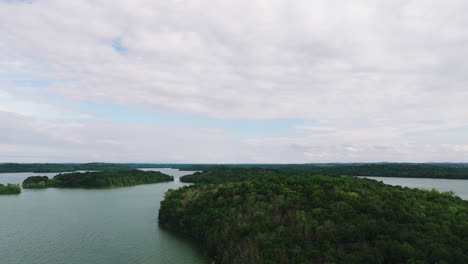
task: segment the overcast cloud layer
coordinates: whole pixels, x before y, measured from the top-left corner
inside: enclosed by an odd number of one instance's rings
[[[36,0],[26,1],[0,0],[0,161],[37,162],[88,161],[141,162],[301,162],[408,161],[468,161],[468,28],[468,1],[394,0],[321,1],[239,0],[235,1],[183,0],[161,1],[139,0],[80,0],[68,1]],[[172,121],[156,119],[140,121],[143,116],[162,114],[169,115]],[[180,122],[194,116],[204,122]],[[101,116],[105,109],[112,114]],[[110,109],[122,109],[119,113]]]

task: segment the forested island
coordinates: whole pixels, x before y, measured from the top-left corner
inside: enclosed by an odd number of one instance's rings
[[[133,169],[129,169],[125,170],[112,170],[93,172],[86,172],[64,173],[56,175],[53,179],[50,179],[46,176],[31,176],[24,180],[22,184],[23,188],[46,188],[50,187],[65,188],[105,188],[131,186],[143,184],[147,184],[171,181],[173,181],[174,177],[155,171],[145,171]]]
[[[392,186],[373,180],[348,177],[309,175],[282,175],[276,171],[261,169],[247,169],[243,175],[241,168],[200,173],[191,177],[185,175],[184,180],[200,182],[177,190],[169,190],[161,204],[158,218],[161,226],[183,233],[203,242],[217,263],[468,263],[468,203],[450,192],[445,193]]]
[[[21,188],[19,184],[8,184],[6,185],[0,184],[0,195],[13,194],[17,194],[21,193]]]

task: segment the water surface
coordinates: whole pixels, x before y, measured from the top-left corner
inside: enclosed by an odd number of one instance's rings
[[[210,263],[209,259],[202,254],[203,250],[194,242],[184,237],[160,228],[157,223],[157,213],[164,194],[169,188],[177,188],[186,184],[179,182],[179,177],[194,172],[183,172],[173,169],[151,169],[175,176],[174,182],[110,189],[64,189],[52,188],[37,190],[25,190],[19,195],[0,195],[0,263],[11,264],[53,264],[58,263],[85,264],[141,264],[160,263],[165,264],[194,263]],[[436,189],[440,191],[453,191],[463,199],[468,200],[468,180],[376,177],[366,177],[389,184],[415,188]],[[33,175],[46,175],[51,178],[57,173],[2,173],[0,177],[0,183],[20,183],[26,178]]]
[[[431,190],[433,188],[441,192],[452,191],[458,196],[465,200],[468,200],[468,180],[442,179],[420,178],[411,178],[389,177],[377,177],[361,176],[364,178],[375,179],[373,180],[381,181],[387,184],[392,185],[413,188],[427,189]]]
[[[141,264],[160,263],[164,264],[197,263],[210,263],[209,259],[202,254],[202,250],[191,240],[160,228],[157,222],[157,215],[164,193],[170,188],[177,188],[186,184],[179,182],[179,177],[194,172],[183,172],[172,169],[155,169],[175,177],[175,182],[153,184],[111,189],[66,189],[52,188],[36,190],[25,189],[20,195],[0,195],[0,263],[11,264],[95,264]],[[45,175],[52,177],[57,173],[0,173],[0,183],[20,183],[26,178],[32,175]]]

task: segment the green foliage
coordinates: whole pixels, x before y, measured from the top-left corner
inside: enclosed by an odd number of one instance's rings
[[[21,193],[21,188],[19,184],[7,184],[6,186],[2,184],[0,184],[0,195],[9,194],[17,194]]]
[[[201,172],[197,172],[193,174],[187,175],[180,177],[180,182],[199,183],[218,183],[247,180],[253,177],[276,176],[282,174],[287,174],[287,171],[281,171],[272,169],[256,168],[220,168]]]
[[[0,173],[11,172],[35,172],[39,173],[50,172],[68,172],[80,170],[101,170],[124,169],[130,169],[133,167],[126,165],[122,164],[106,163],[95,163],[73,164],[66,164],[44,163],[30,163],[26,164],[14,163],[5,163],[0,165]]]
[[[187,234],[203,242],[219,263],[458,263],[468,263],[468,202],[450,193],[405,188],[386,185],[378,181],[348,177],[273,175],[256,177],[252,175],[246,179],[235,175],[235,181],[224,180],[222,184],[196,184],[167,192],[159,211],[159,224],[167,228]]]
[[[346,164],[333,163],[329,164],[238,164],[214,165],[205,164],[180,166],[181,170],[207,171],[224,169],[258,168],[291,171],[297,171],[308,172],[316,174],[329,174],[336,175],[390,177],[426,178],[468,179],[468,164],[452,164],[448,163],[434,164],[389,163],[375,164]]]
[[[0,173],[5,172],[68,172],[80,170],[103,170],[143,168],[174,168],[189,171],[207,171],[221,169],[232,169],[261,168],[269,170],[302,171],[317,174],[350,175],[351,176],[371,176],[394,177],[428,178],[468,179],[468,163],[428,163],[424,164],[400,163],[360,163],[342,164],[338,163],[320,164],[226,164],[222,165],[216,164],[163,164],[129,163],[120,164],[108,163],[94,163],[76,164],[72,163],[58,164],[30,164],[4,163],[0,165]]]
[[[360,176],[372,176],[395,177],[420,178],[437,178],[460,179],[468,179],[468,167],[456,167],[443,165],[419,164],[363,164],[359,165],[345,165],[325,166],[321,166],[308,168],[308,170],[317,173],[328,173],[341,175]]]
[[[49,178],[46,176],[31,176],[24,180],[22,184],[23,188],[47,188],[49,185]]]
[[[48,179],[47,176],[32,176],[23,181],[23,188],[39,188],[54,187],[77,188],[98,188],[117,187],[132,186],[142,184],[146,184],[170,181],[175,179],[171,176],[159,172],[153,171],[131,170],[110,170],[108,171],[89,172],[79,173],[80,172],[72,173],[65,173],[56,175],[52,180]]]

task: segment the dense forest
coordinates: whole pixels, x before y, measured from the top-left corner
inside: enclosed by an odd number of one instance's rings
[[[46,176],[33,176],[29,177],[23,181],[23,188],[41,188],[54,187],[77,188],[98,188],[117,187],[132,186],[142,184],[146,184],[170,181],[174,181],[174,177],[155,171],[146,171],[130,169],[131,170],[112,170],[95,172],[71,173],[65,173],[56,175],[53,179],[50,179]]]
[[[0,195],[7,194],[17,194],[21,193],[21,188],[19,184],[7,184],[6,186],[2,184],[0,184]]]
[[[255,168],[225,167],[218,168],[217,166],[209,170],[196,172],[196,173],[180,177],[180,181],[192,183],[219,183],[237,181],[253,178],[273,176],[304,176],[319,175],[340,176],[345,174],[339,173],[340,167],[334,170],[326,169],[323,170],[319,169],[315,170],[311,169],[277,168],[279,169],[265,168]],[[349,170],[345,168],[341,168],[344,172]],[[380,169],[371,168],[379,171]],[[381,172],[386,171],[382,169]],[[373,167],[372,165],[367,167]]]
[[[263,177],[283,175],[297,175],[296,171],[284,170],[280,170],[260,168],[217,168],[211,170],[200,172],[196,172],[192,174],[180,177],[180,182],[195,183],[220,183],[236,181],[240,181],[248,179],[255,177]],[[308,172],[299,172],[303,174]]]
[[[197,184],[167,191],[159,212],[159,222],[163,227],[183,233],[202,241],[218,263],[441,263],[468,263],[468,202],[448,193],[389,186],[377,181],[352,177],[272,175],[263,170],[258,177],[251,169],[250,176],[243,180],[236,176],[230,180],[227,172],[221,184]]]
[[[458,179],[468,179],[468,165],[461,163],[420,164],[402,163],[376,163],[374,164],[270,164],[250,165],[246,164],[230,165],[193,165],[181,167],[182,170],[206,171],[227,168],[233,169],[240,168],[259,168],[281,170],[287,171],[306,172],[317,174],[330,174],[337,175],[360,176],[393,177],[424,178],[435,178]]]
[[[41,188],[45,188],[49,187],[49,183],[50,181],[48,177],[46,176],[31,176],[24,180],[22,184],[23,188],[30,188],[30,189],[34,188],[36,189]]]
[[[365,164],[361,165],[347,165],[325,166],[320,166],[312,167],[306,170],[318,173],[329,173],[342,175],[359,176],[372,176],[395,177],[422,178],[436,178],[459,179],[468,179],[468,167],[455,167],[443,165],[417,164]]]

